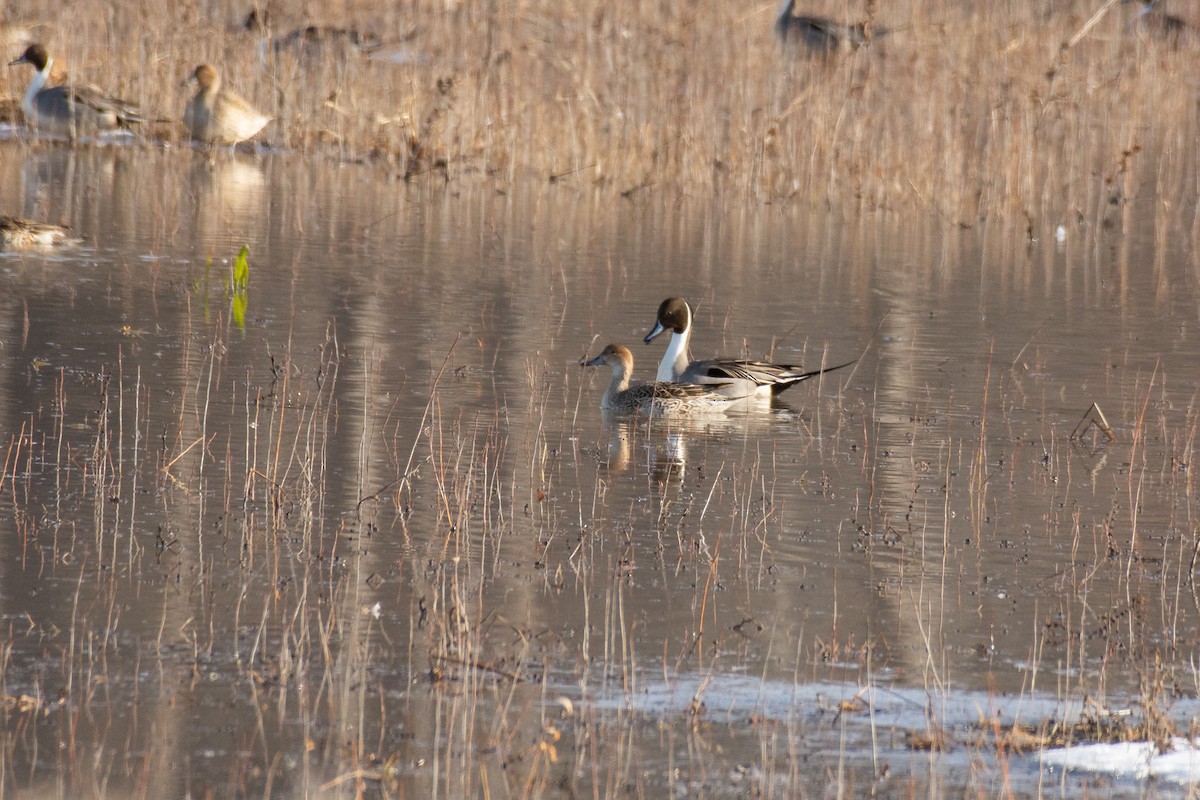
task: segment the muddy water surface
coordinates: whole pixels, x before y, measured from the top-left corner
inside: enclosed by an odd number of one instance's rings
[[[72,224],[87,240],[78,250],[0,254],[0,413],[3,417],[0,770],[13,796],[367,796],[790,795],[806,790],[1084,794],[1100,782],[1111,795],[1146,792],[1137,779],[1055,771],[1003,738],[1012,724],[1079,719],[1151,719],[1185,733],[1195,717],[1196,588],[1197,278],[1187,226],[1154,224],[1152,197],[1066,227],[1063,242],[998,225],[960,231],[936,221],[645,196],[616,201],[581,186],[402,183],[382,169],[276,156],[205,157],[187,150],[33,148],[9,141],[0,152],[0,192],[6,212]],[[605,418],[597,406],[608,377],[577,366],[609,341],[628,343],[649,379],[663,343],[640,344],[660,300],[677,293],[697,307],[694,350],[816,365],[860,358],[857,365],[791,389],[771,408],[698,423]],[[1112,428],[1069,437],[1094,402]],[[232,262],[248,246],[249,281],[239,289]],[[1162,782],[1150,791],[1186,794],[1186,783]]]

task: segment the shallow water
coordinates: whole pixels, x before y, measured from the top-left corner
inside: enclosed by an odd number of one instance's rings
[[[1043,770],[1036,754],[1002,752],[987,726],[1154,708],[1185,732],[1195,716],[1197,608],[1194,586],[1198,280],[1187,228],[1155,220],[1152,197],[1113,210],[1113,219],[1072,226],[1064,242],[1029,241],[1021,228],[949,229],[939,220],[879,216],[850,220],[823,211],[644,196],[616,202],[568,182],[515,188],[400,181],[375,168],[267,155],[206,158],[190,150],[37,146],[0,142],[0,192],[7,212],[72,224],[87,240],[75,251],[0,254],[4,431],[1,693],[27,706],[5,710],[0,766],[12,792],[62,795],[431,795],[640,793],[719,796],[918,786],[927,792],[1006,791],[1171,795],[1185,788]],[[696,350],[818,365],[861,357],[857,365],[791,389],[773,409],[700,422],[609,420],[596,408],[608,376],[580,370],[578,360],[612,340],[630,345],[647,379],[663,346],[639,344],[661,298],[682,293],[697,305]],[[1092,403],[1102,409],[1116,437],[1068,438]],[[249,246],[249,288],[239,296],[230,264]]]

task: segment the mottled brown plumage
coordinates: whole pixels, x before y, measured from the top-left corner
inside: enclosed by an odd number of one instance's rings
[[[631,381],[633,357],[628,348],[618,344],[610,344],[596,357],[584,362],[584,366],[608,365],[612,370],[612,379],[601,401],[601,409],[616,412],[634,412],[668,416],[689,416],[724,413],[737,407],[741,398],[724,395],[718,391],[719,385],[698,385],[683,383],[635,383]]]
[[[15,216],[3,215],[0,219],[0,245],[7,249],[32,249],[74,245],[80,243],[80,239],[74,236],[73,232],[67,227],[34,221]]]

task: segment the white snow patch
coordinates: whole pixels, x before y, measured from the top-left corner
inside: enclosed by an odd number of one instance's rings
[[[1141,742],[1075,745],[1069,748],[1047,749],[1040,754],[1043,766],[1074,770],[1083,770],[1137,779],[1154,778],[1181,784],[1200,783],[1200,748],[1196,742],[1183,737],[1176,737],[1171,740],[1171,750],[1161,754],[1153,743]]]

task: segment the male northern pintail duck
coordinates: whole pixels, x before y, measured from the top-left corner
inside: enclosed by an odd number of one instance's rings
[[[128,128],[132,125],[145,122],[136,105],[113,97],[92,86],[77,84],[50,85],[53,61],[45,47],[40,44],[32,44],[9,65],[31,64],[36,70],[24,96],[22,106],[28,124],[41,130],[68,135],[74,138],[77,134]]]
[[[736,398],[755,396],[764,399],[777,395],[794,385],[809,378],[851,365],[854,361],[822,369],[806,371],[800,366],[759,361],[718,358],[692,361],[688,352],[693,319],[692,310],[686,301],[678,297],[669,297],[659,305],[654,326],[644,338],[646,344],[664,332],[671,331],[671,340],[659,365],[657,381],[678,381],[712,386],[714,391]]]
[[[740,398],[727,396],[718,392],[716,385],[698,385],[683,383],[634,383],[630,380],[633,369],[633,357],[630,349],[618,344],[610,344],[596,357],[584,362],[583,366],[608,365],[612,370],[612,379],[601,401],[601,409],[616,412],[634,412],[665,416],[687,416],[713,414],[721,414],[738,407]]]
[[[874,38],[888,33],[887,29],[868,22],[842,24],[823,17],[794,14],[794,0],[783,0],[774,25],[777,36],[785,43],[795,39],[801,42],[814,52],[828,53],[846,45],[856,49]]]
[[[272,118],[257,111],[244,99],[232,91],[223,87],[216,69],[207,63],[195,68],[193,78],[198,85],[198,91],[187,106],[184,117],[184,123],[193,139],[206,143],[234,145],[257,134]]]
[[[75,236],[68,227],[34,221],[14,216],[2,215],[0,219],[0,245],[12,249],[28,249],[75,245],[83,241]]]

